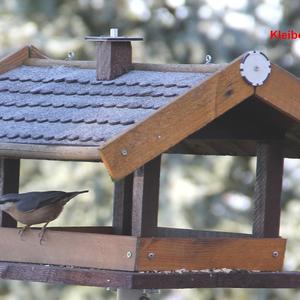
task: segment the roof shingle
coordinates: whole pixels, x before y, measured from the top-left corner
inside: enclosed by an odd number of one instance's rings
[[[148,71],[131,71],[111,81],[96,81],[95,70],[61,66],[45,67],[22,66],[0,75],[0,143],[11,143],[86,146],[97,146],[126,130],[129,126],[144,119],[161,107],[169,103],[177,96],[182,94],[208,77],[209,73],[166,72]]]

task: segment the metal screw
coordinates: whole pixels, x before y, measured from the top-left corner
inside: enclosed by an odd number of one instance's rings
[[[255,72],[259,71],[260,67],[259,69],[259,66],[255,66],[254,69]]]
[[[131,258],[132,256],[132,252],[131,251],[127,251],[127,258]]]
[[[161,137],[161,135],[158,135],[157,138],[160,139]]]
[[[279,256],[279,252],[277,251],[273,251],[272,254],[273,257],[275,258]]]
[[[128,153],[127,148],[126,150],[125,148],[121,150],[121,154],[124,156],[127,156]]]
[[[155,253],[153,252],[149,252],[148,255],[148,259],[150,259],[150,260],[154,258],[155,257]]]

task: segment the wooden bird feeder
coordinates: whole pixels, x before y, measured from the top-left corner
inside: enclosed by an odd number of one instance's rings
[[[132,63],[130,40],[95,39],[98,51],[97,61],[51,60],[33,46],[27,46],[0,61],[0,119],[1,193],[18,192],[20,159],[36,159],[103,162],[109,174],[115,181],[112,227],[50,228],[47,232],[47,241],[40,246],[37,229],[27,232],[24,241],[18,237],[16,223],[6,214],[2,213],[0,236],[0,278],[132,289],[215,287],[263,287],[267,288],[300,287],[300,272],[282,272],[286,241],[279,236],[281,188],[284,158],[300,158],[300,80],[269,61],[261,52],[251,52],[223,65],[161,65]],[[257,156],[257,174],[255,186],[253,233],[249,234],[204,231],[157,227],[161,157],[163,153],[210,155]],[[206,272],[202,269],[233,269],[229,272]],[[121,62],[123,54],[125,63],[122,69],[115,65]],[[106,65],[102,60],[109,57]]]

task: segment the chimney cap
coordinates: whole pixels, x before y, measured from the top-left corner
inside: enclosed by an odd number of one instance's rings
[[[114,42],[121,42],[138,41],[142,41],[143,39],[143,37],[136,37],[122,36],[118,36],[118,29],[116,28],[111,28],[110,31],[110,35],[108,36],[87,36],[86,35],[85,40],[95,42],[107,41]]]

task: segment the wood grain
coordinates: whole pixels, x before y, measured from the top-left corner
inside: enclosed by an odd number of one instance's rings
[[[99,151],[98,147],[78,146],[66,146],[46,145],[30,144],[8,143],[0,143],[0,156],[6,158],[11,158],[34,159],[39,159],[60,160],[83,161],[93,161],[97,162],[100,161],[99,155]]]
[[[30,45],[29,48],[29,58],[34,59],[34,58],[43,59],[48,59],[48,58],[43,52],[33,45]]]
[[[0,161],[0,194],[2,195],[10,193],[18,193],[19,189],[19,184],[20,164],[20,160],[16,159],[7,159],[1,158]],[[17,223],[11,216],[6,213],[2,211],[0,211],[0,226],[3,227],[16,227]]]
[[[284,161],[283,152],[283,146],[281,142],[259,142],[257,145],[257,158],[256,177],[255,186],[254,209],[253,236],[258,237],[279,237],[281,204],[281,197],[283,170]]]
[[[59,231],[54,231],[48,230],[45,235],[46,241],[40,245],[38,236],[39,230],[33,230],[26,231],[21,240],[18,234],[18,230],[10,228],[0,228],[0,261],[19,262],[64,265],[109,269],[129,270],[133,270],[135,261],[136,241],[135,237],[87,233]],[[128,258],[126,253],[131,250],[132,257]]]
[[[252,272],[233,270],[230,272],[225,272],[220,270],[214,271],[182,272],[151,272],[147,273],[118,271],[114,270],[105,270],[48,265],[0,262],[0,278],[3,279],[32,281],[49,283],[54,284],[64,284],[103,287],[137,289],[172,289],[195,288],[300,288],[300,272]]]
[[[159,270],[163,271],[184,269],[189,270],[195,270],[221,268],[250,270],[273,271],[280,271],[282,268],[285,250],[286,240],[278,238],[277,239],[227,238],[209,238],[205,239],[187,238],[141,238],[138,246],[136,270],[140,271],[151,270]],[[273,251],[277,251],[279,256],[275,257],[272,256]],[[149,259],[152,252],[154,254]]]
[[[113,214],[113,229],[115,233],[122,235],[131,235],[132,215],[132,206],[133,184],[133,174],[130,174],[123,179],[114,183],[114,191]]]
[[[0,74],[7,72],[17,67],[21,66],[24,62],[25,60],[29,58],[29,48],[27,45],[19,50],[13,53],[8,55],[0,60]]]
[[[300,119],[300,107],[299,103],[300,87],[300,82],[299,78],[298,78],[287,71],[274,64],[271,64],[271,72],[270,76],[266,82],[261,86],[256,88],[256,95],[263,101],[282,112],[293,118],[294,120],[299,121]]]
[[[156,231],[158,219],[159,199],[160,176],[161,156],[159,156],[147,163],[142,167],[138,169],[134,172],[133,185],[132,213],[132,230],[131,234],[134,236],[153,236],[155,231]]]
[[[100,148],[100,156],[111,176],[116,180],[122,178],[155,157],[178,143],[191,134],[203,127],[216,118],[253,94],[253,88],[245,83],[242,79],[239,73],[240,58],[221,71],[217,72],[208,79],[173,101],[146,119],[132,127],[124,133],[110,140]],[[127,155],[123,155],[124,149],[127,151]]]
[[[132,61],[132,48],[130,42],[114,42],[106,41],[104,42],[96,42],[97,47],[96,50],[96,68],[97,80],[111,80],[127,72],[131,69]]]
[[[194,72],[209,73],[213,73],[220,70],[225,68],[228,64],[154,64],[136,63],[132,63],[132,69],[135,70],[156,71],[167,72]],[[25,61],[25,65],[36,66],[45,66],[62,65],[66,66],[82,68],[91,69],[96,69],[96,61],[84,61],[74,60],[70,61],[64,60],[46,59],[30,58]]]

